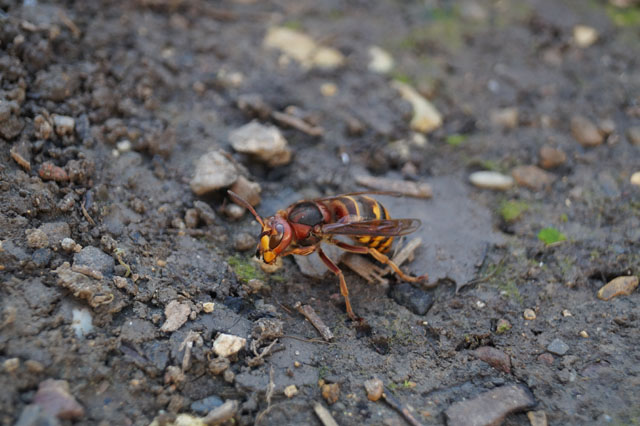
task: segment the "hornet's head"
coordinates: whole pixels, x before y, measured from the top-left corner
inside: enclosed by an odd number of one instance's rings
[[[234,202],[241,206],[246,208],[253,214],[257,221],[261,225],[262,230],[259,236],[259,241],[256,252],[256,256],[260,258],[267,264],[273,264],[277,258],[287,247],[291,242],[293,233],[290,225],[286,219],[281,215],[277,214],[264,220],[260,217],[252,206],[245,200],[232,191],[227,191]]]

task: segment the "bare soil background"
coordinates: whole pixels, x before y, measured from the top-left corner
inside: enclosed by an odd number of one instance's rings
[[[374,377],[423,424],[453,424],[468,415],[506,424],[600,424],[640,424],[640,292],[601,301],[596,292],[616,276],[640,276],[640,187],[630,182],[640,167],[640,6],[633,2],[524,0],[510,1],[220,1],[46,2],[0,0],[0,424],[169,424],[180,412],[203,416],[226,401],[238,401],[232,422],[240,424],[321,424],[312,407],[321,402],[339,424],[403,424],[402,416],[386,403],[369,401],[362,383]],[[291,258],[274,275],[265,274],[251,259],[256,226],[249,214],[231,219],[224,189],[196,197],[189,187],[198,159],[215,149],[226,151],[240,172],[263,188],[258,211],[265,217],[299,199],[362,190],[354,178],[364,174],[431,183],[432,199],[383,198],[392,216],[421,218],[422,245],[406,268],[414,274],[429,273],[440,285],[433,290],[407,285],[388,275],[389,285],[373,285],[345,267],[354,309],[371,327],[362,331],[348,320],[335,277],[309,278]],[[274,168],[230,148],[229,133],[253,120],[279,126],[293,154],[291,162]],[[262,45],[269,28],[277,26],[296,30],[343,54],[344,64],[330,69],[307,66]],[[411,85],[442,113],[443,125],[425,135],[411,130],[412,107],[391,84],[393,80]],[[275,111],[288,111],[325,130],[317,137],[242,107],[241,101],[258,97]],[[516,176],[517,185],[497,191],[471,185],[468,175],[480,169]],[[248,339],[247,347],[226,361],[214,356],[211,345],[220,332]],[[311,305],[335,335],[329,343],[292,307],[299,301]],[[386,74],[369,70],[369,48],[375,44],[390,53],[396,64]],[[538,236],[545,227],[560,232],[565,240],[546,245]],[[546,170],[522,177],[514,168],[539,164]],[[493,391],[497,398],[473,408],[463,405]],[[554,168],[544,163],[543,145],[554,149]],[[580,24],[598,35],[585,41]],[[520,392],[517,403],[508,403],[514,389]],[[283,394],[293,384],[298,394]]]

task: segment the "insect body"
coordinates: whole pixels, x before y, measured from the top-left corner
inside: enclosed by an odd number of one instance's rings
[[[297,202],[265,219],[259,216],[250,204],[232,191],[227,191],[234,202],[250,210],[262,227],[256,254],[267,264],[272,264],[279,256],[296,255],[308,255],[316,251],[329,269],[339,277],[341,293],[345,300],[347,313],[353,320],[357,319],[350,304],[347,285],[341,270],[323,251],[319,245],[323,242],[333,244],[349,252],[370,255],[380,262],[389,265],[402,280],[413,282],[428,280],[428,275],[413,277],[405,274],[385,254],[390,248],[394,237],[408,234],[418,229],[421,222],[417,219],[391,219],[387,209],[379,202],[365,193],[354,193]],[[352,238],[353,245],[337,239],[338,234]]]

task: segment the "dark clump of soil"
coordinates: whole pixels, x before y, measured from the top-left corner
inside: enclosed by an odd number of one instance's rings
[[[172,424],[180,414],[237,424],[321,424],[314,406],[320,403],[339,424],[396,424],[407,413],[422,424],[440,424],[474,416],[486,424],[635,424],[640,422],[640,292],[636,289],[640,266],[640,72],[640,6],[635,1],[558,2],[545,0],[487,1],[338,2],[225,0],[220,2],[165,0],[58,2],[0,0],[0,424]],[[262,201],[256,208],[265,217],[298,200],[364,190],[356,182],[364,175],[432,185],[432,199],[380,197],[393,217],[420,218],[422,244],[402,268],[417,276],[428,272],[435,287],[405,283],[373,262],[357,273],[343,265],[354,311],[366,321],[359,325],[347,318],[337,279],[287,257],[275,273],[264,272],[252,258],[259,231],[252,218],[230,202],[225,190],[234,182]],[[242,149],[228,136],[252,120],[278,129],[288,144],[274,155]],[[215,151],[218,164],[226,164],[232,180],[197,196],[190,185],[200,159]],[[310,306],[334,337],[325,339],[294,307],[299,301]],[[384,382],[388,401],[369,401],[363,382],[376,377]],[[418,121],[410,99],[430,102],[442,120]],[[279,48],[269,47],[276,29],[292,38]],[[599,289],[620,276],[637,277],[615,282],[604,301]],[[478,170],[498,173],[492,182],[476,180]]]

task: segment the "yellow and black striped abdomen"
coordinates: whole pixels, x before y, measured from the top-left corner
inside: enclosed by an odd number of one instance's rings
[[[359,195],[355,196],[341,196],[332,201],[332,210],[336,221],[348,215],[350,222],[357,222],[368,221],[378,219],[391,219],[387,209],[379,202],[373,198],[365,195]],[[384,253],[390,249],[394,237],[362,235],[364,236],[356,236],[352,237],[355,241]]]

